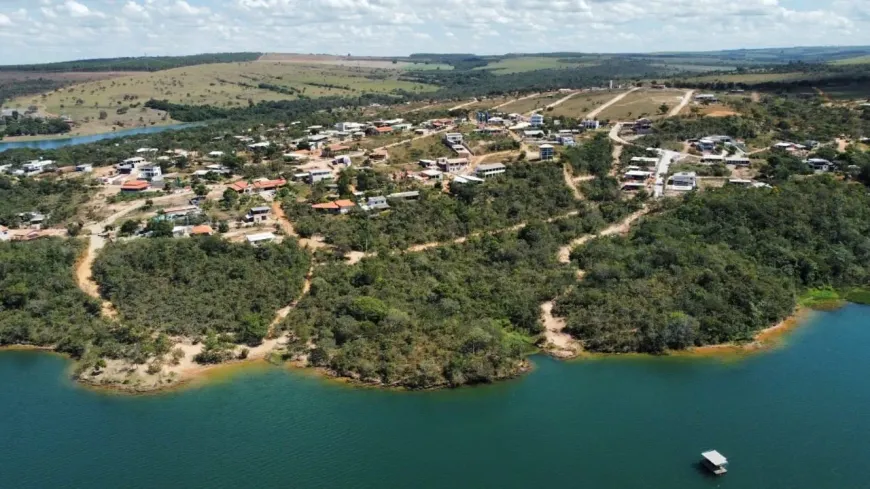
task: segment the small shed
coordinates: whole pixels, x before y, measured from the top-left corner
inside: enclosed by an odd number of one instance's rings
[[[728,462],[726,458],[716,450],[711,450],[702,453],[702,463],[716,475],[721,475],[727,472],[727,467]]]

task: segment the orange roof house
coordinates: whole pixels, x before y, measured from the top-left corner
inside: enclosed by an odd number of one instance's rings
[[[190,233],[191,236],[197,236],[201,235],[210,236],[214,234],[213,229],[208,225],[198,225],[193,227]]]
[[[254,188],[258,190],[273,190],[278,188],[287,184],[286,180],[282,178],[281,179],[260,181],[254,183]]]
[[[349,200],[338,200],[333,202],[317,204],[313,204],[312,208],[319,211],[324,211],[332,213],[346,214],[353,208],[357,205]]]
[[[148,190],[150,186],[149,182],[140,180],[133,181],[128,181],[123,184],[121,188],[121,192],[138,192]]]
[[[238,193],[242,193],[248,190],[249,186],[248,182],[244,181],[239,181],[229,185],[228,188]]]
[[[326,147],[323,151],[323,155],[328,157],[330,156],[334,156],[342,152],[348,151],[351,149],[349,146],[338,144],[334,144]]]

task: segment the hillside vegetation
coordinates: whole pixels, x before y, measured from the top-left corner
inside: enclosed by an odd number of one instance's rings
[[[309,268],[310,256],[290,239],[281,244],[255,248],[244,244],[234,244],[214,237],[192,239],[152,238],[108,245],[94,263],[94,277],[100,287],[100,293],[114,304],[120,314],[120,318],[129,328],[161,331],[173,335],[197,336],[209,333],[231,333],[237,342],[258,342],[266,334],[265,330],[277,310],[287,305],[300,295],[304,276]]]
[[[261,53],[215,53],[184,56],[132,57],[96,59],[25,65],[0,65],[0,72],[16,71],[21,72],[77,72],[122,71],[157,71],[180,67],[216,63],[227,63],[253,61],[260,57]]]
[[[798,297],[809,288],[867,286],[870,282],[870,200],[865,186],[837,181],[827,176],[789,182],[771,190],[727,188],[689,195],[685,200],[669,202],[664,211],[641,222],[628,236],[594,240],[571,254],[573,258],[587,273],[585,279],[557,303],[555,313],[567,318],[567,331],[582,341],[588,350],[608,352],[653,352],[749,339],[759,330],[770,326],[792,313]]]

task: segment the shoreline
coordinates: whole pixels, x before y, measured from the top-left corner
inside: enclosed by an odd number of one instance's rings
[[[279,339],[268,340],[247,358],[231,360],[223,363],[203,365],[192,362],[189,357],[186,363],[168,374],[162,372],[149,375],[150,383],[130,382],[145,365],[134,366],[125,380],[113,377],[105,378],[106,370],[97,375],[73,374],[76,362],[68,355],[55,351],[53,346],[21,345],[10,345],[0,346],[0,351],[31,351],[59,355],[71,361],[68,377],[77,384],[89,390],[102,393],[137,396],[168,394],[184,389],[208,385],[215,381],[229,378],[241,371],[256,368],[277,367],[313,375],[324,380],[357,387],[404,391],[429,391],[452,388],[446,383],[423,389],[414,389],[398,385],[388,385],[343,376],[327,368],[310,366],[299,359],[276,362],[269,361],[279,345]],[[703,358],[718,357],[726,358],[736,355],[743,355],[768,351],[781,344],[784,337],[812,317],[814,310],[799,306],[792,315],[780,322],[756,333],[752,341],[745,343],[728,343],[696,347],[686,350],[669,352],[660,356],[671,357]],[[538,352],[563,361],[617,357],[638,356],[652,357],[657,356],[641,353],[615,354],[589,352],[582,349],[574,356],[569,358],[554,355],[545,349],[539,349]],[[493,383],[518,378],[534,370],[534,363],[526,358],[513,374],[497,379]]]

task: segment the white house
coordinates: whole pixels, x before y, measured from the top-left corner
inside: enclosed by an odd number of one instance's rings
[[[218,158],[223,157],[225,153],[222,151],[213,151],[209,153],[208,152],[208,156],[212,158]]]
[[[539,147],[540,151],[540,159],[543,161],[553,160],[554,156],[554,147],[549,144],[544,144]]]
[[[149,153],[156,153],[160,150],[157,148],[140,148],[136,150],[137,155],[138,154]]]
[[[259,207],[255,207],[250,209],[248,213],[245,217],[245,222],[258,223],[268,220],[271,212],[271,208],[267,206],[263,206]]]
[[[270,243],[274,241],[276,237],[273,233],[269,232],[264,233],[260,233],[256,234],[246,235],[246,239],[249,244],[256,246],[266,243]]]
[[[140,169],[140,178],[150,181],[153,180],[162,178],[162,170],[160,166],[156,165],[148,165],[150,166],[145,166]]]
[[[10,237],[8,228],[4,227],[5,226],[0,226],[0,241],[8,241],[11,239]]]
[[[364,125],[356,122],[341,122],[334,125],[336,131],[345,132],[353,132],[358,131],[364,127]]]
[[[581,125],[585,128],[583,129],[592,130],[596,130],[600,128],[600,122],[597,120],[583,120]]]
[[[26,174],[31,175],[39,174],[44,172],[46,168],[54,164],[54,161],[50,160],[35,160],[24,164],[22,167],[22,169]]]
[[[820,158],[811,158],[805,161],[813,170],[817,171],[826,172],[830,170],[833,165],[830,161]]]
[[[437,166],[442,172],[451,173],[456,173],[460,172],[464,170],[468,167],[468,159],[464,158],[439,158],[436,162]]]
[[[93,171],[93,165],[91,164],[80,164],[75,166],[75,171],[78,172],[84,173],[88,173]]]
[[[463,142],[463,135],[460,133],[446,133],[444,136],[445,143],[451,146],[456,145],[461,145]]]
[[[315,168],[309,171],[308,177],[312,185],[321,181],[329,179],[330,180],[334,178],[332,171],[328,169]]]
[[[366,203],[360,205],[360,208],[365,211],[378,210],[384,210],[389,209],[389,205],[385,196],[374,196],[368,198]]]
[[[544,116],[536,113],[531,116],[529,122],[531,126],[536,127],[542,126],[544,123]]]
[[[670,180],[672,187],[676,190],[691,190],[697,187],[697,174],[694,172],[680,172],[673,175]]]
[[[720,163],[725,163],[725,157],[720,155],[706,155],[701,157],[700,162],[703,164],[711,164],[709,165]]]
[[[494,163],[492,164],[485,164],[478,166],[475,172],[478,177],[486,179],[487,178],[505,173],[506,169],[505,165],[501,163]]]
[[[636,156],[631,158],[631,163],[635,163],[642,166],[647,166],[656,165],[660,161],[656,158]]]

